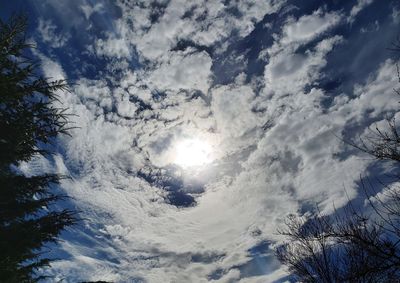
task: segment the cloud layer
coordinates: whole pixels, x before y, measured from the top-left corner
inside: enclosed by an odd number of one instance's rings
[[[41,14],[35,38],[39,45],[37,54],[42,60],[44,74],[49,77],[76,80],[71,92],[61,94],[62,105],[68,107],[78,128],[73,130],[72,136],[60,138],[54,158],[50,160],[34,160],[35,167],[24,163],[21,168],[28,174],[50,169],[70,175],[73,179],[64,181],[60,188],[74,198],[67,204],[81,210],[82,223],[64,234],[63,241],[53,254],[62,260],[53,263],[52,273],[68,282],[80,280],[106,280],[120,282],[270,282],[282,280],[287,274],[273,256],[272,247],[279,239],[274,232],[288,213],[304,213],[317,203],[324,212],[331,212],[333,202],[338,208],[358,194],[357,182],[360,174],[369,168],[370,162],[353,153],[340,139],[354,138],[363,134],[369,125],[397,112],[398,103],[392,89],[397,85],[395,62],[388,54],[375,64],[365,64],[365,72],[348,83],[346,74],[335,60],[335,54],[345,54],[347,62],[359,54],[345,53],[353,37],[359,39],[365,49],[373,49],[374,31],[362,34],[361,29],[371,23],[358,19],[375,4],[370,1],[355,1],[343,7],[295,6],[289,1],[242,1],[225,3],[212,1],[192,2],[168,1],[134,3],[119,0],[114,6],[105,1],[93,6],[88,0],[75,7],[48,0],[58,19],[44,5],[34,4]],[[213,160],[211,164],[188,170],[174,164],[174,149],[179,142],[191,138],[206,141],[212,149]],[[376,19],[383,33],[395,28],[397,6],[391,6],[389,15]]]

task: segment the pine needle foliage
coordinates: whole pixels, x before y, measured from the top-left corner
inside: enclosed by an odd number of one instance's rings
[[[15,169],[22,161],[30,161],[34,156],[52,154],[45,148],[60,134],[68,134],[69,127],[67,111],[54,106],[58,99],[57,92],[67,90],[67,81],[59,80],[53,81],[38,75],[39,63],[26,55],[33,46],[27,43],[26,36],[27,20],[25,16],[14,15],[6,22],[0,21],[0,256],[0,282],[36,282],[44,278],[36,274],[38,270],[49,265],[50,261],[45,255],[44,248],[47,244],[57,242],[57,238],[61,231],[76,222],[74,211],[55,209],[56,202],[61,200],[65,197],[55,194],[51,188],[53,184],[57,184],[64,177],[56,174],[45,174],[33,176],[24,176]]]

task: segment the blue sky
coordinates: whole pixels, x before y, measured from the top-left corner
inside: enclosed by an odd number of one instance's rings
[[[63,241],[50,253],[59,259],[48,272],[65,282],[104,280],[119,282],[283,282],[288,279],[286,271],[273,256],[273,248],[283,240],[275,232],[289,213],[306,214],[316,205],[325,213],[332,213],[334,203],[338,209],[352,199],[357,200],[362,197],[358,186],[359,176],[377,176],[384,171],[373,166],[373,161],[343,143],[341,139],[355,139],[366,135],[370,126],[384,124],[383,118],[397,116],[398,99],[392,90],[399,86],[396,74],[397,54],[387,50],[399,35],[400,7],[397,1],[360,0],[312,1],[269,0],[263,1],[67,1],[46,0],[42,1],[7,1],[0,10],[1,19],[6,19],[15,11],[24,11],[29,17],[28,39],[38,45],[32,54],[42,62],[43,75],[55,79],[66,79],[73,83],[69,93],[60,93],[60,103],[75,115],[71,118],[77,127],[70,134],[57,140],[54,156],[48,159],[39,157],[20,166],[26,174],[54,171],[72,176],[58,187],[73,198],[66,204],[80,211],[81,223],[62,234]]]

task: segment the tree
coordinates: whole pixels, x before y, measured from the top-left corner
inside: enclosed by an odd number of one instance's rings
[[[396,185],[385,185],[383,192],[377,194],[370,180],[366,179],[361,182],[371,213],[367,215],[354,208],[351,202],[342,212],[336,211],[331,215],[322,215],[317,208],[317,213],[301,217],[290,215],[286,220],[284,228],[277,230],[279,234],[285,236],[287,241],[276,249],[276,254],[281,263],[287,266],[295,279],[301,282],[400,282],[400,187]],[[353,146],[376,159],[391,162],[394,169],[397,169],[400,161],[400,133],[394,118],[387,120],[387,129],[375,128],[370,130],[369,135],[358,143],[349,143]],[[400,181],[400,175],[396,175],[397,181]],[[398,90],[394,91],[399,94]]]
[[[276,253],[279,260],[288,267],[295,279],[301,282],[400,282],[400,250],[398,246],[400,238],[400,227],[389,214],[382,214],[380,220],[374,220],[350,209],[342,217],[336,216],[326,216],[318,214],[307,219],[289,215],[284,229],[279,230],[280,234],[288,237],[289,241],[277,248]],[[387,221],[393,222],[387,225]]]
[[[26,18],[22,16],[12,16],[8,22],[0,21],[0,254],[0,282],[36,282],[43,277],[37,275],[38,269],[49,265],[50,259],[46,258],[43,248],[46,244],[57,241],[57,237],[63,229],[76,222],[75,214],[69,210],[58,210],[53,206],[65,196],[55,194],[51,189],[51,184],[56,184],[64,177],[56,174],[44,174],[36,176],[26,176],[18,172],[16,168],[20,162],[31,160],[34,156],[52,154],[44,147],[49,145],[58,134],[68,132],[68,116],[63,109],[57,108],[54,103],[57,99],[56,91],[67,91],[67,85],[65,81],[51,81],[37,74],[38,63],[26,56],[27,50],[32,47],[25,40]]]

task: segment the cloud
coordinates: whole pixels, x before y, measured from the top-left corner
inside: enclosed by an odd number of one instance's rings
[[[197,3],[184,3],[177,1],[172,1],[167,4],[163,3],[158,4],[163,9],[149,3],[143,3],[143,5],[133,5],[127,2],[118,2],[123,14],[122,19],[116,21],[115,28],[115,32],[121,35],[126,42],[122,45],[132,44],[143,58],[149,60],[156,60],[161,57],[171,49],[175,47],[179,41],[190,41],[199,46],[209,46],[229,39],[229,36],[235,31],[242,37],[246,35],[252,31],[256,22],[262,19],[265,14],[270,14],[276,12],[285,2],[264,1],[260,2],[247,1],[235,2],[225,5],[216,1],[205,1]],[[109,36],[109,44],[113,46],[113,39]],[[106,46],[108,41],[103,42]],[[236,11],[234,14],[230,11]],[[128,30],[127,26],[131,26]]]
[[[208,1],[198,4],[169,1],[152,4],[146,1],[139,5],[126,1],[118,2],[122,17],[110,19],[112,29],[93,35],[87,48],[98,55],[99,67],[89,76],[80,78],[69,93],[62,93],[60,103],[76,116],[71,118],[77,127],[70,136],[60,137],[54,159],[34,161],[34,166],[23,164],[22,170],[36,172],[53,167],[73,177],[61,183],[61,189],[73,197],[72,205],[80,210],[83,222],[65,233],[60,247],[54,250],[54,255],[61,258],[50,271],[69,282],[88,280],[171,282],[268,282],[281,279],[286,274],[267,249],[261,255],[254,252],[265,242],[272,243],[281,240],[274,233],[287,214],[302,212],[317,202],[323,212],[331,212],[333,201],[338,208],[349,201],[342,187],[346,187],[349,198],[356,197],[358,176],[370,165],[370,161],[349,154],[348,148],[337,137],[355,137],[373,123],[397,111],[397,97],[392,93],[396,84],[395,61],[387,60],[351,88],[332,90],[322,85],[334,49],[350,39],[334,28],[347,23],[341,19],[351,11],[329,11],[318,6],[305,16],[295,9],[281,10],[285,1],[243,1],[226,3]],[[173,164],[175,146],[183,139],[197,138],[210,144],[213,150],[213,161],[208,167],[186,170]],[[213,68],[218,60],[231,60],[236,65],[243,63],[249,42],[255,42],[265,56],[260,62],[260,75],[253,75],[245,69],[227,84],[215,84],[217,76],[228,74],[230,70]],[[45,75],[55,78],[67,78],[70,72],[63,63],[39,54]],[[256,41],[265,36],[260,30],[260,26],[276,21],[284,23],[273,31],[272,42]],[[195,200],[188,206],[171,202],[172,193]],[[97,28],[91,14],[95,8],[83,8],[87,20]],[[228,58],[219,58],[227,54],[235,54]],[[87,30],[87,25],[82,23],[82,30]],[[256,267],[257,261],[263,268]]]
[[[57,27],[51,20],[47,20],[39,19],[38,30],[41,40],[49,46],[53,48],[60,48],[64,46],[68,41],[70,37],[68,34],[64,34],[58,30],[57,31]]]
[[[131,54],[130,46],[129,45],[124,39],[112,36],[106,39],[108,40],[99,39],[96,41],[95,46],[96,54],[99,56],[105,55],[104,56],[120,58],[123,57],[129,57]]]
[[[271,58],[269,63],[265,68],[264,76],[266,85],[265,89],[266,93],[278,95],[282,95],[301,92],[305,86],[310,85],[320,77],[319,70],[325,66],[326,62],[325,57],[332,49],[335,45],[341,42],[342,39],[339,35],[331,38],[325,39],[318,43],[313,50],[307,50],[307,52],[299,54],[289,50],[283,50]]]
[[[369,5],[372,4],[373,0],[358,0],[356,5],[352,7],[351,12],[350,10],[350,14],[347,21],[352,22],[356,19],[355,18],[360,12],[362,10]]]
[[[198,53],[191,49],[180,52],[171,52],[167,54],[168,59],[155,68],[155,70],[148,76],[148,85],[152,86],[152,87],[161,91],[170,90],[178,91],[181,90],[199,90],[206,94],[208,92],[210,81],[212,60],[207,53],[203,51]]]
[[[88,21],[92,14],[96,13],[100,13],[105,10],[104,9],[103,3],[97,3],[93,6],[89,5],[86,2],[84,5],[80,6],[80,8],[84,14],[86,19]]]
[[[317,9],[319,10],[313,12],[313,14],[303,16],[298,19],[290,18],[286,24],[283,29],[283,37],[281,40],[281,44],[289,44],[295,42],[303,43],[312,40],[316,37],[327,31],[338,24],[341,18],[340,15],[334,12],[330,13],[323,13],[321,9]]]
[[[212,98],[211,109],[213,112],[216,120],[217,130],[222,133],[223,136],[232,137],[240,137],[250,130],[251,130],[258,126],[258,117],[252,112],[253,102],[255,95],[251,87],[244,85],[232,85],[228,86],[219,86],[213,89],[211,94]]]
[[[394,23],[396,24],[400,23],[400,9],[398,9],[394,7],[393,6],[392,13],[392,18]]]

